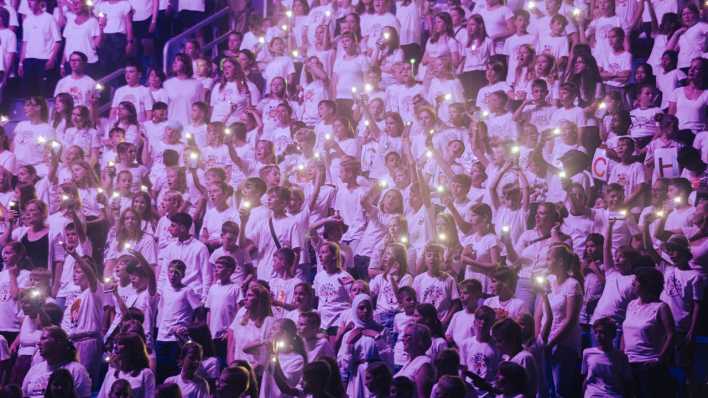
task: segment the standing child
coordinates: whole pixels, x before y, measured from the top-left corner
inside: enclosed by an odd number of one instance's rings
[[[396,341],[394,345],[394,371],[398,371],[404,365],[408,362],[408,356],[404,349],[402,338],[403,332],[408,325],[415,322],[415,311],[418,304],[415,290],[407,285],[398,289],[397,294],[397,298],[402,310],[394,316],[393,325],[393,331],[396,336]]]
[[[293,296],[293,306],[296,307],[285,314],[285,318],[291,319],[297,323],[301,314],[315,310],[315,303],[316,299],[314,290],[311,284],[306,282],[301,282],[295,285]]]
[[[182,283],[186,270],[186,265],[180,260],[173,260],[168,264],[167,273],[168,282],[162,287],[158,309],[159,316],[156,352],[158,360],[157,367],[157,377],[158,383],[162,383],[167,377],[177,374],[177,357],[179,350],[178,335],[183,334],[192,318],[193,312],[200,304],[200,296],[191,288]],[[200,358],[197,364],[202,360]]]
[[[300,314],[297,322],[298,336],[302,339],[307,356],[307,361],[312,362],[325,357],[335,357],[336,355],[333,347],[327,338],[320,334],[321,319],[318,313],[314,311],[307,311]]]
[[[294,291],[296,286],[300,283],[300,279],[294,278],[295,268],[299,256],[292,248],[283,247],[277,251],[273,257],[273,269],[274,275],[269,281],[271,292],[273,298],[272,305],[274,307],[274,317],[279,318],[284,317],[286,311],[294,309]]]
[[[217,260],[225,256],[234,259],[234,269],[230,276],[231,282],[238,286],[246,286],[255,275],[249,256],[238,244],[240,231],[238,224],[232,221],[227,221],[222,224],[221,233],[221,246],[212,252],[209,262],[214,268]]]
[[[482,285],[477,279],[468,279],[460,283],[460,296],[461,302],[464,308],[456,312],[452,317],[449,325],[447,329],[445,337],[448,342],[454,344],[458,347],[461,347],[464,340],[473,336],[473,330],[469,327],[475,320],[474,314],[478,307],[482,294]]]
[[[440,269],[443,263],[444,247],[435,243],[429,243],[425,248],[423,256],[424,263],[427,271],[415,277],[412,286],[416,293],[421,303],[428,303],[433,305],[437,311],[443,326],[448,326],[453,315],[461,306],[459,299],[459,293],[454,278]]]
[[[516,274],[512,269],[504,267],[500,267],[491,274],[491,286],[494,296],[485,299],[483,304],[493,309],[496,315],[496,319],[499,320],[508,318],[515,319],[524,313],[529,313],[529,307],[523,300],[514,297],[516,290],[517,278]]]
[[[339,246],[333,243],[324,243],[319,246],[318,253],[319,259],[324,269],[318,272],[313,283],[314,290],[319,298],[318,309],[322,317],[323,329],[327,330],[329,334],[334,335],[339,319],[346,310],[351,307],[349,299],[349,291],[353,282],[352,276],[341,268],[341,258],[339,250]]]
[[[497,368],[501,360],[501,353],[493,343],[490,332],[495,319],[494,310],[486,306],[481,306],[474,313],[475,317],[472,326],[474,336],[468,338],[462,342],[460,351],[462,365],[466,370],[467,374],[472,373],[474,379],[479,378],[489,383],[493,381],[497,372]],[[491,396],[490,394],[481,394],[482,397]]]
[[[174,383],[179,387],[183,398],[207,398],[210,396],[209,391],[209,386],[206,380],[197,374],[197,372],[201,364],[203,353],[202,347],[197,343],[191,342],[187,342],[181,349],[179,360],[179,365],[181,369],[180,374],[166,378],[163,384]]]
[[[405,246],[399,243],[389,243],[386,248],[381,259],[384,267],[384,273],[375,276],[371,281],[370,287],[376,303],[376,308],[374,314],[377,321],[381,323],[384,327],[392,327],[395,315],[400,311],[400,307],[397,297],[397,293],[400,287],[412,285],[413,277],[407,271],[407,255]]]
[[[588,398],[595,397],[625,397],[632,396],[632,376],[627,357],[623,352],[615,348],[613,344],[618,326],[609,318],[601,318],[594,322],[592,328],[598,346],[585,349],[582,354],[582,368],[581,372],[584,378],[583,387],[584,397]]]
[[[217,282],[209,287],[205,305],[209,312],[207,316],[207,323],[211,332],[211,336],[214,340],[214,347],[217,355],[224,363],[226,358],[226,333],[229,326],[233,320],[238,309],[238,303],[241,293],[240,286],[232,282],[231,277],[236,267],[236,262],[232,257],[226,256],[221,256],[216,261],[214,265],[214,275]]]

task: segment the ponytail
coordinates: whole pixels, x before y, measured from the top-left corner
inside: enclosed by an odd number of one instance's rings
[[[569,275],[576,279],[583,287],[584,279],[581,269],[581,263],[577,254],[565,243],[556,243],[551,246],[550,250],[556,250],[556,254],[564,266]]]

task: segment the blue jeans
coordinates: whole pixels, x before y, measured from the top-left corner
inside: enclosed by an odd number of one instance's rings
[[[561,345],[557,345],[551,351],[548,360],[551,374],[548,380],[552,383],[551,387],[550,396],[558,398],[571,398],[580,396],[580,389],[581,383],[580,376],[580,354],[575,348]]]

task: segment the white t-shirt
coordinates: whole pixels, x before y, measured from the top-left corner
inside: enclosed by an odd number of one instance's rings
[[[22,383],[22,389],[23,397],[28,398],[41,398],[45,396],[45,391],[48,385],[50,376],[55,369],[51,368],[47,362],[43,360],[31,367],[27,373]],[[80,362],[73,361],[58,367],[68,370],[72,377],[75,392],[79,398],[87,398],[91,396],[91,380],[89,375],[84,366]]]
[[[244,307],[239,310],[229,328],[231,329],[234,337],[234,359],[247,360],[252,366],[265,365],[268,360],[265,347],[261,346],[259,352],[255,354],[248,354],[243,351],[243,347],[259,342],[267,341],[270,337],[275,320],[272,316],[267,316],[259,328],[252,320],[244,321],[247,317],[247,309]]]
[[[502,361],[501,352],[491,343],[478,341],[476,337],[471,337],[463,341],[460,350],[460,363],[466,366],[469,371],[476,374],[489,382],[493,381],[497,373],[497,368]]]
[[[17,332],[20,330],[21,310],[18,302],[10,293],[10,277],[9,272],[5,269],[0,272],[0,331],[7,332]],[[17,288],[22,289],[29,286],[29,271],[25,270],[20,270],[17,279]]]
[[[74,75],[68,75],[61,79],[57,84],[54,92],[54,96],[60,93],[67,93],[71,95],[74,101],[75,106],[81,105],[85,106],[89,104],[91,96],[95,93],[96,81],[89,76],[85,75],[77,79],[72,76]]]
[[[586,386],[585,397],[590,398],[599,397],[622,398],[626,390],[626,383],[632,380],[631,371],[627,357],[624,353],[618,350],[607,352],[602,351],[599,347],[592,347],[584,350],[582,356],[582,368],[581,372],[584,377]]]
[[[167,92],[169,100],[168,113],[170,117],[182,123],[182,125],[186,125],[190,123],[191,108],[193,103],[204,99],[203,86],[199,81],[191,78],[181,79],[174,77],[165,81],[163,86]]]
[[[334,69],[337,78],[336,81],[335,98],[340,99],[352,99],[352,87],[356,86],[361,92],[363,85],[363,80],[365,72],[368,70],[368,61],[364,55],[360,54],[350,58],[338,57],[334,64]]]
[[[549,339],[554,338],[559,332],[567,317],[567,306],[569,305],[567,299],[573,300],[583,296],[583,290],[581,285],[576,279],[569,277],[562,284],[558,285],[555,280],[551,280],[551,291],[548,295],[552,314],[552,321]],[[570,329],[566,332],[566,336],[561,340],[557,343],[575,350],[580,350],[580,344],[581,332],[579,323],[576,322],[574,325],[570,325]]]
[[[195,375],[193,380],[184,379],[181,374],[169,377],[164,380],[164,383],[173,383],[177,385],[181,392],[181,396],[184,398],[208,398],[212,395],[209,394],[209,386],[207,381],[199,375]]]
[[[708,24],[704,22],[700,21],[687,30],[680,36],[677,44],[679,48],[678,59],[678,68],[685,68],[690,66],[691,61],[695,58],[703,56],[704,52],[703,52],[706,36],[708,33]]]
[[[384,277],[384,274],[377,274],[370,282],[370,288],[372,295],[376,297],[376,307],[375,311],[378,313],[386,313],[400,310],[399,309],[399,303],[392,283],[389,279],[394,276],[390,274],[388,278]],[[413,279],[410,274],[406,274],[397,281],[398,287],[409,286],[412,284]]]
[[[101,34],[97,18],[90,17],[81,24],[77,24],[74,19],[68,21],[63,31],[63,36],[66,40],[64,51],[65,58],[68,60],[71,53],[75,51],[81,52],[87,56],[87,64],[93,64],[98,62],[98,57],[94,43],[94,38],[100,36]]]
[[[102,12],[106,19],[106,24],[103,30],[103,34],[121,33],[125,34],[127,31],[126,18],[132,10],[130,3],[125,0],[119,0],[114,2],[110,1],[103,1],[97,4],[94,8],[94,14],[99,17]]]
[[[272,276],[272,259],[275,253],[278,249],[273,239],[268,221],[271,215],[266,216],[268,217],[259,220],[255,219],[250,222],[254,224],[252,230],[246,232],[249,239],[256,245],[258,252],[254,258],[254,264],[257,268],[257,274],[259,279],[269,280]],[[281,247],[286,247],[295,248],[302,247],[302,235],[304,231],[300,231],[296,217],[272,218],[273,229]]]
[[[17,53],[17,39],[15,34],[12,30],[8,29],[0,29],[0,57],[2,57],[0,63],[0,71],[5,71],[5,55],[12,53]]]
[[[351,275],[345,271],[341,271],[331,274],[324,270],[316,274],[313,284],[316,296],[319,298],[318,309],[322,319],[322,328],[325,329],[334,325],[339,319],[342,313],[351,308],[349,291],[353,280]]]
[[[128,85],[124,85],[116,90],[113,97],[112,106],[113,108],[117,108],[121,102],[128,101],[134,105],[138,115],[138,120],[142,122],[146,120],[146,112],[152,110],[153,104],[153,99],[148,88],[144,86],[140,85],[132,87]]]
[[[459,298],[459,294],[456,282],[449,274],[443,272],[437,277],[430,275],[427,271],[415,277],[412,285],[417,294],[420,303],[428,303],[433,305],[437,309],[439,318],[444,320],[452,306],[453,302]]]
[[[631,54],[626,51],[621,51],[619,54],[612,50],[608,50],[598,58],[598,66],[603,70],[615,74],[625,71],[631,71]],[[625,87],[627,83],[614,80],[606,80],[604,84],[615,87]]]
[[[629,164],[615,163],[611,166],[609,174],[608,183],[617,183],[623,186],[625,198],[627,198],[642,184],[646,182],[645,170],[643,164],[639,162],[634,162]]]
[[[688,331],[691,321],[690,315],[692,310],[695,310],[695,305],[703,300],[705,287],[705,279],[703,275],[700,271],[694,269],[682,270],[674,266],[666,266],[663,271],[664,277],[664,288],[661,294],[660,299],[667,304],[671,310],[675,323],[677,331],[684,333]]]
[[[175,333],[177,327],[185,327],[189,325],[194,310],[200,305],[201,299],[199,295],[189,287],[185,286],[177,290],[170,283],[166,283],[162,288],[158,308],[159,315],[157,341],[177,341]]]
[[[35,59],[48,60],[51,54],[54,45],[62,40],[60,32],[55,20],[51,15],[45,12],[41,12],[38,16],[32,13],[25,15],[23,22],[23,41],[26,45],[25,59]]]
[[[495,310],[496,320],[505,319],[505,318],[518,319],[523,314],[530,313],[528,304],[520,299],[513,297],[505,301],[501,301],[499,296],[493,296],[485,299],[483,304]]]
[[[605,317],[609,317],[619,325],[625,317],[625,313],[628,303],[636,297],[636,292],[634,291],[633,284],[635,277],[634,275],[624,275],[613,269],[606,272],[606,282],[601,296],[597,303],[593,316],[591,317],[590,324],[594,323],[597,320]]]
[[[109,398],[109,394],[111,387],[116,380],[121,379],[125,380],[130,384],[133,397],[140,398],[146,398],[151,397],[154,395],[156,388],[156,382],[154,373],[148,368],[142,369],[137,376],[134,376],[132,372],[123,372],[110,368],[107,373],[97,397],[98,398]]]
[[[680,87],[673,90],[668,102],[676,104],[676,116],[679,121],[679,129],[690,129],[696,132],[705,130],[707,125],[706,122],[707,118],[706,114],[708,105],[708,90],[703,90],[699,97],[692,100],[687,98],[684,87]]]
[[[47,123],[42,122],[33,126],[29,120],[25,120],[18,123],[14,131],[14,151],[18,166],[31,165],[36,167],[44,162],[45,144],[41,142],[42,138],[47,142],[53,139],[55,135],[54,129]],[[42,175],[46,174],[47,168],[39,168],[37,173],[44,172]]]
[[[622,325],[624,348],[630,363],[655,362],[659,360],[659,354],[664,343],[665,337],[664,328],[659,318],[659,312],[662,306],[666,306],[666,304],[660,301],[647,303],[642,303],[640,299],[635,299],[628,304],[627,308],[626,317]]]
[[[474,323],[475,317],[474,312],[470,312],[465,308],[454,313],[451,319],[446,332],[446,336],[451,336],[453,341],[457,347],[462,347],[464,341],[474,336],[473,321]]]

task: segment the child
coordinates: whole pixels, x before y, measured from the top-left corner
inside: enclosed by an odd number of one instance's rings
[[[616,324],[609,318],[602,318],[595,321],[592,326],[594,335],[598,345],[594,347],[585,349],[582,354],[582,368],[584,397],[588,398],[597,396],[610,397],[625,397],[632,396],[632,375],[627,357],[622,351],[615,348],[613,344],[617,329]]]
[[[593,313],[604,288],[605,282],[605,273],[602,266],[603,264],[602,249],[604,246],[604,238],[601,234],[593,233],[589,233],[584,243],[584,250],[581,259],[581,271],[583,275],[583,287],[584,289],[583,300],[579,317],[579,323],[581,326],[583,339],[582,343],[584,347],[589,347],[590,335],[590,319]]]
[[[501,53],[508,56],[508,71],[515,71],[517,64],[517,56],[519,48],[523,45],[533,45],[536,40],[535,35],[529,34],[528,29],[530,19],[530,15],[528,11],[523,9],[514,10],[513,22],[515,33],[504,41],[504,47]]]
[[[501,91],[495,91],[490,94],[487,99],[489,110],[489,114],[485,119],[490,136],[502,140],[510,140],[515,141],[518,137],[517,125],[514,123],[512,113],[507,110],[507,105],[509,98],[505,92]]]
[[[305,351],[303,342],[297,334],[295,324],[292,320],[286,319],[279,319],[273,326],[272,334],[273,340],[271,347],[272,354],[271,359],[266,366],[262,378],[260,393],[266,397],[283,397],[288,396],[300,382],[303,375],[304,367],[307,362],[307,355]]]
[[[177,356],[179,348],[178,335],[184,332],[192,317],[193,311],[200,305],[201,297],[193,290],[181,283],[186,271],[186,265],[180,260],[173,260],[168,263],[167,272],[168,282],[162,288],[158,308],[159,317],[156,350],[158,360],[157,369],[158,383],[162,383],[168,376],[174,376],[177,372]],[[202,360],[198,359],[197,364]],[[201,358],[201,349],[199,353]]]
[[[524,349],[523,344],[523,331],[517,322],[510,318],[505,318],[495,323],[490,331],[499,349],[508,361],[517,364],[523,368],[527,377],[527,389],[524,395],[526,397],[536,397],[538,390],[538,380],[539,376],[543,377],[539,372],[538,366],[532,353]]]
[[[415,277],[412,286],[421,302],[419,303],[428,303],[433,305],[439,314],[440,320],[444,326],[448,325],[454,313],[461,308],[459,298],[459,294],[455,280],[447,273],[441,270],[443,259],[444,247],[435,243],[430,243],[426,245],[423,256],[424,264],[427,271]]]
[[[164,384],[175,383],[180,389],[183,398],[205,398],[209,396],[209,387],[207,381],[196,373],[201,364],[203,353],[201,346],[193,342],[187,342],[181,349],[179,360],[179,365],[181,369],[179,375],[172,376],[165,379]]]
[[[308,362],[312,362],[323,357],[335,357],[336,355],[333,347],[327,338],[320,334],[321,319],[318,313],[313,311],[307,311],[300,314],[297,322],[298,336],[302,339],[307,356]]]
[[[273,257],[273,271],[275,275],[269,280],[269,283],[273,299],[272,304],[274,308],[274,316],[277,318],[282,318],[286,311],[294,309],[293,299],[295,286],[301,281],[294,276],[296,262],[298,257],[296,252],[292,248],[283,247],[276,252]]]
[[[491,277],[492,283],[491,285],[494,296],[485,299],[483,304],[491,308],[495,311],[496,319],[499,320],[508,318],[515,319],[524,313],[529,313],[528,305],[520,299],[513,297],[516,291],[517,277],[515,272],[509,268],[501,267],[492,272]]]
[[[605,52],[599,53],[598,62],[600,70],[600,74],[605,84],[605,89],[607,92],[616,91],[624,92],[625,87],[629,79],[631,71],[631,55],[624,47],[625,34],[621,27],[614,27],[609,31],[608,36],[610,48]]]
[[[397,294],[397,300],[401,307],[402,311],[397,313],[394,317],[393,324],[393,331],[397,338],[394,347],[394,370],[397,371],[408,362],[408,356],[404,349],[402,338],[405,327],[415,321],[415,311],[418,304],[415,290],[407,285],[398,289]]]
[[[381,261],[383,263],[384,273],[375,276],[371,281],[370,285],[372,293],[376,302],[376,309],[374,313],[376,320],[385,327],[391,327],[393,323],[393,317],[401,310],[396,295],[400,287],[412,285],[413,277],[407,271],[407,255],[405,247],[399,243],[389,243],[384,251]]]
[[[658,132],[656,120],[656,116],[661,113],[661,109],[654,104],[658,94],[656,87],[651,84],[642,84],[638,90],[637,107],[630,111],[632,119],[632,127],[630,131],[630,136],[637,142],[637,146],[641,149],[647,145]]]
[[[528,216],[529,193],[528,184],[524,173],[518,171],[518,169],[514,169],[512,176],[516,178],[510,182],[506,182],[502,187],[500,199],[498,187],[503,177],[512,170],[514,166],[513,162],[506,161],[493,176],[489,189],[494,217],[495,233],[499,236],[504,236],[507,240],[510,238],[512,242],[516,241],[526,229],[526,220]],[[502,149],[507,146],[501,145]]]
[[[466,339],[461,344],[460,349],[462,366],[469,372],[490,383],[494,380],[501,358],[501,353],[493,343],[491,337],[490,331],[495,319],[494,310],[486,306],[481,306],[474,313],[475,318],[472,324],[473,336]]]
[[[683,72],[677,68],[678,54],[676,51],[669,50],[664,52],[661,57],[661,65],[655,68],[656,72],[656,80],[657,86],[661,93],[661,98],[660,109],[667,109],[669,105],[669,100],[672,93],[679,85],[680,80],[682,80],[684,76]]]
[[[217,258],[214,264],[214,276],[217,282],[209,287],[205,305],[209,312],[207,316],[207,323],[211,332],[211,335],[214,340],[215,350],[219,358],[225,359],[226,353],[226,330],[233,320],[238,309],[238,302],[241,295],[240,285],[233,283],[231,279],[233,273],[236,267],[236,262],[232,257],[226,256],[222,256]]]
[[[482,295],[482,283],[475,279],[468,279],[460,283],[460,298],[464,308],[454,314],[447,329],[445,337],[448,342],[460,347],[464,340],[473,336],[473,332],[469,325],[473,323],[475,318],[474,314],[477,308]]]
[[[494,386],[501,394],[497,395],[497,398],[516,398],[523,397],[528,388],[527,376],[523,368],[515,363],[511,362],[502,362],[499,367],[498,372],[495,378]]]
[[[349,295],[353,280],[352,276],[340,268],[341,258],[339,254],[339,246],[332,243],[324,243],[319,246],[318,253],[319,259],[324,269],[316,274],[313,284],[316,294],[319,298],[318,309],[322,317],[323,329],[327,330],[329,334],[335,334],[337,322],[341,316],[347,309],[351,307],[349,300]]]
[[[295,285],[293,296],[293,306],[296,307],[285,314],[285,318],[290,319],[297,323],[300,315],[306,312],[314,311],[316,299],[314,290],[311,284],[306,282],[301,282]]]
[[[562,64],[566,63],[565,58],[567,59],[569,46],[568,37],[565,32],[568,21],[566,17],[560,14],[550,17],[550,35],[539,36],[539,40],[537,44],[536,50],[538,54],[544,53],[552,55],[558,62],[558,64]]]
[[[222,224],[221,235],[221,246],[212,252],[209,262],[214,269],[216,261],[225,256],[230,257],[234,262],[234,269],[231,274],[231,282],[238,286],[246,286],[248,282],[254,275],[248,254],[238,244],[238,239],[240,231],[238,224],[232,221],[227,221]]]
[[[640,199],[646,185],[645,171],[641,162],[635,161],[634,153],[635,143],[633,139],[629,137],[620,137],[616,150],[620,162],[612,165],[609,172],[608,184],[617,183],[623,185],[624,195],[624,203],[630,206]]]

